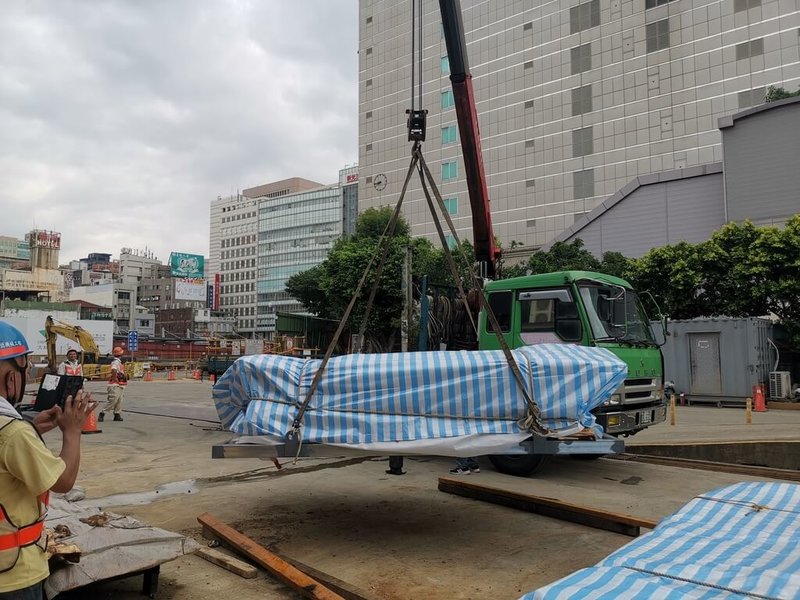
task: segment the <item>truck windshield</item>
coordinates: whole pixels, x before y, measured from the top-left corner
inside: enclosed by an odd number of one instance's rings
[[[655,340],[646,313],[638,296],[635,292],[616,286],[603,286],[595,284],[579,284],[578,288],[588,316],[594,340],[612,340],[637,344],[655,345]]]

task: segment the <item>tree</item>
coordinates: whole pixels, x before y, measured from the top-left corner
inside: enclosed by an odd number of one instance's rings
[[[596,271],[600,269],[600,263],[588,250],[584,249],[584,242],[580,239],[576,239],[569,243],[558,241],[548,251],[536,250],[524,265],[518,265],[507,269],[506,277],[511,277],[528,274],[536,274],[567,270],[575,270]]]
[[[800,96],[800,88],[795,92],[790,92],[784,89],[783,87],[769,86],[765,98],[765,102],[772,102],[783,99],[796,96]]]
[[[326,318],[341,319],[370,260],[375,256],[375,261],[354,307],[350,320],[351,329],[357,331],[364,320],[367,304],[375,279],[380,255],[379,242],[394,211],[391,207],[367,209],[359,216],[353,237],[338,240],[326,258],[320,265],[291,277],[286,283],[286,291],[311,312]],[[412,275],[430,274],[433,283],[452,281],[441,251],[434,248],[430,241],[424,238],[411,239],[408,234],[410,229],[407,221],[400,216],[389,242],[389,249],[365,331],[371,348],[381,351],[391,350],[398,335],[403,304],[401,281],[406,246],[412,248]],[[462,244],[467,252],[471,247],[466,242]]]
[[[800,271],[800,215],[794,215],[782,230],[772,227],[761,228],[761,235],[752,248],[752,261],[755,283],[762,287],[767,311],[779,317],[791,336],[792,344],[795,348],[800,347]]]
[[[700,296],[700,288],[703,280],[696,246],[685,242],[681,242],[675,245],[661,247],[652,249],[634,263],[629,281],[640,292],[648,291],[655,297],[662,312],[676,319],[692,318],[704,313]],[[655,314],[654,307],[647,306],[648,312]]]

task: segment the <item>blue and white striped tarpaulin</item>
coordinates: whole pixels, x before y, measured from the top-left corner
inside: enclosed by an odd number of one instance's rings
[[[331,358],[303,417],[302,437],[305,442],[361,446],[375,443],[406,442],[499,434],[524,434],[517,422],[526,416],[526,403],[502,351],[444,351],[383,354],[354,354]],[[539,408],[544,426],[564,433],[597,426],[590,411],[607,400],[626,378],[626,365],[607,350],[570,345],[546,344],[513,350],[514,356]],[[271,355],[240,357],[214,385],[213,396],[222,425],[241,436],[260,436],[279,442],[289,432],[321,361]]]
[[[519,600],[568,600],[693,599],[714,600],[748,598],[775,599],[800,599],[800,484],[749,482],[735,484],[698,496],[672,515],[661,521],[656,529],[624,546],[593,567],[584,569],[524,596]]]

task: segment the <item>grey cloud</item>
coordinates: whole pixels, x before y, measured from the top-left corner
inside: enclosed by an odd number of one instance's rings
[[[0,233],[22,236],[33,224],[62,231],[62,261],[96,251],[118,253],[120,246],[151,247],[164,259],[170,250],[207,252],[208,203],[214,197],[284,177],[299,176],[327,183],[335,181],[340,167],[357,159],[357,5],[354,1],[322,0],[252,2],[171,0],[167,2],[98,2],[90,1],[30,2],[4,2],[4,17],[0,23],[0,128],[5,142],[0,147],[0,205],[10,217]]]

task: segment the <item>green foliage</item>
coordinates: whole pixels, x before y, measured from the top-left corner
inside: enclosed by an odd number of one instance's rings
[[[386,206],[378,208],[369,208],[359,214],[356,225],[355,237],[379,239],[383,234],[387,224],[388,224],[394,211],[394,207]],[[407,237],[410,232],[410,227],[407,221],[401,217],[398,220],[395,226],[394,236]]]
[[[795,92],[790,92],[781,87],[769,86],[765,98],[765,102],[772,102],[783,99],[796,96],[800,96],[800,88]]]
[[[506,269],[505,277],[512,277],[529,274],[536,274],[567,270],[575,270],[598,271],[601,263],[585,248],[582,240],[576,239],[570,243],[556,242],[548,251],[536,250],[524,265],[517,265]]]
[[[341,319],[370,260],[375,256],[375,261],[353,310],[349,324],[352,331],[357,332],[364,318],[367,304],[374,282],[379,259],[379,247],[380,239],[393,213],[393,209],[386,207],[378,209],[369,209],[361,213],[356,224],[356,232],[352,237],[338,240],[325,260],[318,266],[295,275],[286,282],[286,291],[308,310],[324,318]],[[412,277],[416,279],[425,273],[433,284],[456,285],[441,249],[437,249],[427,238],[410,239],[408,222],[401,216],[397,222],[365,331],[373,348],[391,350],[398,336],[403,302],[401,284],[405,247],[412,247]],[[468,282],[468,264],[457,255],[461,252],[474,262],[474,248],[465,240],[458,248],[452,250],[462,280]]]
[[[782,230],[774,227],[757,227],[750,223],[729,223],[713,234],[708,241],[695,245],[684,242],[651,250],[633,263],[629,280],[639,291],[648,290],[656,297],[663,312],[677,319],[688,319],[703,316],[751,317],[772,314],[777,316],[790,333],[793,347],[800,347],[800,223],[800,216],[794,216]]]

